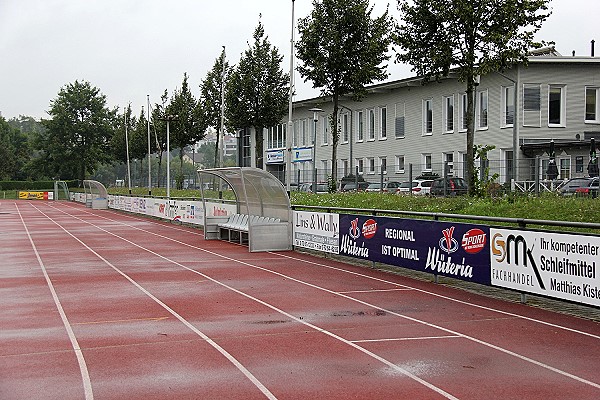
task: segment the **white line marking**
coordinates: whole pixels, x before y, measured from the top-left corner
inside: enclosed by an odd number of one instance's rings
[[[269,308],[285,316],[318,332],[322,333],[346,344],[375,359],[421,384],[428,388],[449,399],[458,400],[458,399],[440,388],[415,375],[409,371],[366,349],[332,332],[307,322],[268,303],[219,281],[211,277],[168,258],[118,235],[108,231],[92,223],[58,209],[56,209],[72,217],[90,225],[110,235],[118,238],[134,246],[193,273],[197,274],[231,291]],[[244,262],[226,257],[209,251],[203,250],[210,254],[213,254],[238,263],[256,268],[260,268]],[[91,249],[89,249],[101,259],[103,258]],[[165,237],[176,242],[178,241]]]
[[[458,335],[446,335],[444,336],[436,336],[404,338],[398,338],[376,339],[371,339],[357,340],[351,341],[354,343],[363,343],[384,342],[401,341],[424,340],[436,339],[457,338],[462,338]]]
[[[209,337],[198,329],[166,304],[156,297],[130,277],[107,260],[81,240],[70,232],[56,221],[39,209],[34,205],[31,206],[55,224],[65,232],[80,243],[84,247],[119,274],[162,307],[195,333],[207,342],[234,365],[269,399],[277,399],[253,374],[228,352]],[[94,226],[102,231],[109,232],[92,224]],[[75,218],[84,221],[77,217],[73,216]],[[142,246],[137,247],[144,249]],[[113,236],[119,237],[117,234]]]
[[[85,397],[86,400],[93,400],[94,397],[90,378],[86,363],[81,349],[64,310],[61,304],[52,282],[47,272],[44,264],[21,213],[17,204],[14,203],[22,223],[35,254],[54,301],[66,330],[77,359],[82,379]]]
[[[210,254],[216,255],[235,262],[274,274],[307,286],[340,296],[366,306],[421,324],[444,331],[453,335],[457,335],[474,342],[512,356],[583,383],[600,389],[600,384],[593,382],[559,369],[509,350],[470,336],[424,321],[388,310],[370,303],[339,293],[318,286],[269,269],[238,260],[195,246],[127,224],[123,223],[122,224],[137,230],[143,231],[148,233]],[[463,304],[469,305],[496,312],[517,317],[577,333],[600,339],[599,336],[522,316],[473,304],[459,300],[440,295],[420,289],[414,288],[416,290]],[[120,238],[136,246],[140,246],[78,217],[59,210],[64,213],[91,225],[112,235]],[[276,254],[289,259],[293,259],[316,265],[328,267],[329,266],[277,253],[269,252],[272,254]],[[359,276],[367,277],[378,281],[387,282],[386,280],[380,279],[334,267],[329,267],[338,270]],[[178,264],[184,268],[199,274],[204,275],[182,265]],[[396,284],[394,285],[410,288],[405,285]],[[218,281],[214,282],[226,286]],[[211,277],[206,278],[213,280]],[[157,254],[161,258],[165,258]],[[306,323],[300,320],[301,323]]]
[[[341,294],[362,293],[377,293],[382,292],[403,291],[410,291],[414,289],[408,288],[397,288],[393,289],[377,289],[365,290],[345,291],[341,291],[335,292]]]

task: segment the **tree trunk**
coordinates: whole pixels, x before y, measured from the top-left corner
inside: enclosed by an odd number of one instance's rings
[[[475,131],[474,104],[475,89],[474,78],[472,74],[470,74],[467,80],[467,87],[466,91],[467,101],[467,114],[466,118],[467,124],[466,147],[466,179],[468,186],[468,194],[473,197],[475,194],[474,154],[474,135]]]
[[[331,190],[336,192],[337,188],[337,150],[339,139],[338,120],[339,106],[338,108],[339,97],[336,93],[333,97],[333,113],[331,122],[332,130],[332,150],[331,183]]]
[[[255,137],[256,141],[255,145],[256,155],[256,168],[263,169],[263,128],[261,127],[255,127]]]

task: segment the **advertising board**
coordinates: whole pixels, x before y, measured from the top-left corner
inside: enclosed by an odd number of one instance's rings
[[[297,211],[295,211],[293,225],[293,246],[326,252],[328,253],[339,254],[339,214]]]
[[[339,254],[435,274],[490,285],[489,244],[489,227],[478,225],[432,221],[358,215],[340,215],[340,249]]]
[[[593,236],[490,228],[490,245],[491,283],[496,286],[593,305],[600,306],[600,237]]]

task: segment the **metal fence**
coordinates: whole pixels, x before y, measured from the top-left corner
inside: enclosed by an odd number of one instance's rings
[[[512,160],[475,160],[475,172],[480,181],[499,184],[510,190],[522,192],[553,191],[562,182],[571,178],[588,176],[587,169],[583,162],[571,163],[570,158],[557,159],[558,175],[555,179],[550,179],[547,173],[548,167],[548,158],[519,158],[515,164]],[[337,167],[337,184],[338,188],[343,177],[353,176],[358,173],[359,179],[372,183],[392,181],[403,182],[418,179],[432,179],[445,176],[466,177],[466,163],[453,161],[454,162],[437,163],[427,162],[423,164],[400,164],[376,165],[375,162],[351,166],[344,162],[342,167]],[[294,165],[291,180],[291,184],[296,187],[303,183],[327,183],[332,177],[332,169],[311,169],[311,163],[304,165]],[[270,171],[284,183],[286,179],[284,170]]]

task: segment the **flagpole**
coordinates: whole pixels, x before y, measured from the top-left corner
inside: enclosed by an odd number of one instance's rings
[[[291,194],[291,162],[292,150],[293,122],[292,120],[293,112],[294,72],[294,8],[295,2],[292,0],[292,14],[291,43],[290,50],[289,93],[288,118],[288,127],[286,137],[286,145],[287,151],[285,155],[286,167],[286,175],[285,179],[286,183],[286,190],[289,197]]]
[[[148,114],[147,123],[148,147],[148,193],[151,197],[152,192],[151,187],[152,189],[151,178],[151,144],[150,123],[150,106],[149,95],[147,95],[147,116]]]

